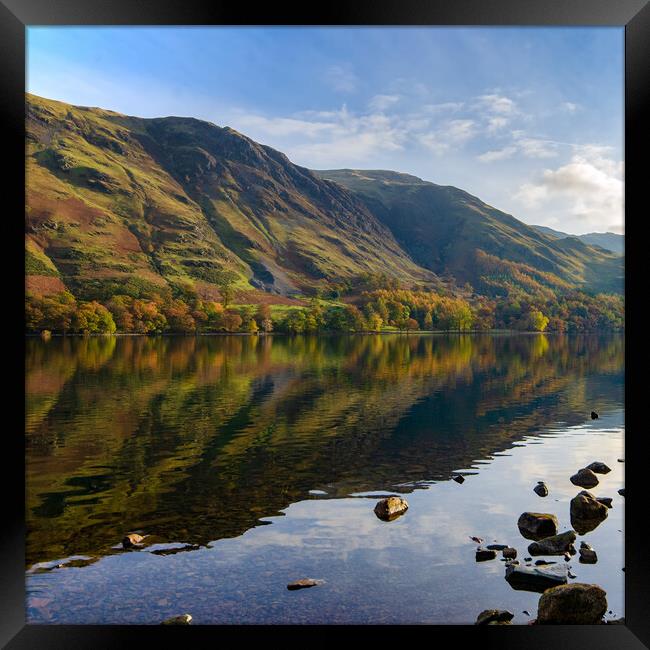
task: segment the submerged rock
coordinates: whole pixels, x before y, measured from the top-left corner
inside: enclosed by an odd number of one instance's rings
[[[486,625],[496,623],[507,624],[514,618],[514,614],[506,610],[489,609],[481,612],[477,618],[475,625]]]
[[[533,490],[537,495],[541,497],[544,497],[548,496],[548,489],[545,483],[541,481],[539,481],[535,487],[534,486]]]
[[[189,614],[184,614],[178,616],[172,617],[165,620],[160,625],[189,625],[192,620],[192,616]]]
[[[571,583],[573,584],[554,587],[544,592],[540,598],[538,607],[537,624],[599,624],[607,609],[606,592],[600,587],[596,585],[580,583]]]
[[[531,556],[548,555],[561,555],[572,550],[572,546],[576,539],[576,533],[572,530],[545,538],[540,541],[532,542],[528,547],[528,551]]]
[[[296,590],[313,587],[318,585],[322,583],[322,580],[318,580],[307,578],[292,582],[287,585],[287,590]]]
[[[513,589],[531,591],[540,593],[551,587],[567,583],[567,569],[565,565],[557,564],[546,567],[533,567],[513,565],[506,565],[505,579]]]
[[[468,538],[473,541],[480,544],[481,543],[484,541],[483,539],[475,536],[471,536]]]
[[[495,559],[497,555],[497,550],[488,550],[480,548],[476,550],[476,555],[475,557],[477,562],[481,562]]]
[[[585,467],[595,473],[602,474],[607,474],[612,470],[605,463],[596,461]]]
[[[138,534],[134,533],[130,533],[125,536],[122,540],[122,544],[123,548],[129,548],[137,546],[143,541],[144,537]]]
[[[374,511],[377,517],[385,521],[393,520],[406,512],[408,508],[408,503],[401,497],[392,496],[379,501],[375,506]]]
[[[584,534],[593,530],[608,516],[608,510],[607,506],[597,500],[590,492],[583,490],[575,497],[570,501],[570,516],[572,527],[580,534]]]
[[[524,512],[518,519],[518,527],[520,532],[526,539],[539,540],[557,534],[558,521],[556,516],[551,514],[530,512]]]
[[[501,551],[509,547],[508,546],[507,544],[490,544],[485,547],[490,550]]]
[[[577,473],[570,477],[570,481],[575,485],[586,488],[592,488],[598,485],[599,481],[595,473],[591,469],[585,468],[581,468]]]

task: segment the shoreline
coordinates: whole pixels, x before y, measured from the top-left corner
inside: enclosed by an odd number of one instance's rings
[[[157,334],[118,332],[111,334],[81,334],[77,333],[63,334],[53,333],[46,337],[36,333],[24,333],[25,338],[38,338],[45,340],[52,338],[96,338],[129,337],[159,338],[164,337],[202,337],[225,336],[255,336],[259,337],[278,336],[288,337],[305,336],[340,336],[361,335],[365,336],[388,335],[402,335],[406,336],[415,335],[478,335],[482,334],[499,335],[549,335],[553,336],[562,335],[566,336],[585,335],[601,335],[624,334],[625,330],[592,330],[577,332],[537,331],[523,330],[491,329],[489,330],[451,330],[373,331],[345,332],[330,330],[325,330],[318,332],[293,333],[283,332],[206,332],[195,333],[169,332]]]

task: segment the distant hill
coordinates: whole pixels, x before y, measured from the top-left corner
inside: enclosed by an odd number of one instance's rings
[[[397,240],[416,262],[437,274],[449,274],[461,282],[467,281],[478,287],[503,283],[504,273],[508,281],[520,282],[523,286],[539,284],[556,289],[572,286],[594,291],[622,292],[623,266],[621,257],[573,238],[561,239],[547,235],[458,188],[438,185],[410,175],[390,171],[342,169],[315,171],[322,178],[337,182],[355,193],[375,216],[390,229]]]
[[[576,238],[592,246],[597,246],[618,254],[624,255],[624,235],[617,234],[612,232],[600,233],[594,232],[581,235],[572,235],[543,226],[536,225],[532,227],[547,235],[557,239],[562,239],[570,237]]]

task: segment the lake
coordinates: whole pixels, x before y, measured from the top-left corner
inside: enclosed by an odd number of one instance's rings
[[[624,336],[570,336],[536,334],[386,335],[313,336],[97,337],[26,341],[27,607],[28,623],[103,624],[157,624],[167,617],[190,612],[194,624],[269,623],[473,623],[484,608],[510,609],[517,625],[535,617],[539,593],[513,589],[504,578],[506,564],[499,559],[476,563],[473,536],[514,546],[523,565],[529,542],[520,535],[516,521],[524,510],[557,514],[560,532],[570,528],[569,502],[580,490],[568,477],[593,461],[604,461],[611,469],[590,492],[614,498],[608,518],[576,542],[588,541],[598,553],[597,564],[580,564],[577,554],[568,563],[576,581],[599,584],[607,591],[609,618],[624,616],[624,499],[617,492],[624,484]],[[391,522],[380,521],[372,511],[379,497],[395,494],[406,498],[409,511]],[[146,536],[142,548],[123,550],[120,541],[130,531]],[[309,590],[289,591],[286,584],[305,577],[325,581]],[[532,491],[538,481],[546,481],[550,495],[541,498]]]

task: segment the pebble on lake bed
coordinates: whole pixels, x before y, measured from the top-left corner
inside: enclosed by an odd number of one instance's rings
[[[297,590],[301,589],[308,588],[319,585],[324,581],[320,580],[317,580],[309,578],[305,578],[292,582],[287,585],[287,590]]]
[[[502,623],[509,623],[514,618],[514,614],[506,610],[501,610],[491,609],[482,611],[478,616],[475,625],[487,625],[495,622]]]
[[[481,562],[495,559],[497,555],[497,550],[488,550],[480,548],[476,550],[476,561]]]
[[[546,485],[543,481],[539,481],[535,487],[533,489],[536,494],[541,497],[545,497],[548,496],[548,489]]]
[[[595,473],[591,469],[587,468],[581,468],[577,473],[570,477],[571,483],[580,487],[587,488],[592,488],[598,485],[599,481]]]
[[[606,474],[612,470],[604,463],[599,461],[595,461],[590,464],[585,468],[595,472],[593,473]]]
[[[392,496],[381,500],[375,505],[374,512],[378,518],[385,521],[390,521],[405,513],[408,508],[408,504],[406,500],[400,497]]]
[[[160,625],[189,625],[192,620],[192,616],[189,614],[185,614],[173,617],[172,617],[163,621]]]
[[[139,545],[143,540],[145,538],[138,534],[134,533],[130,533],[125,536],[122,540],[122,546],[125,548],[130,548]]]

